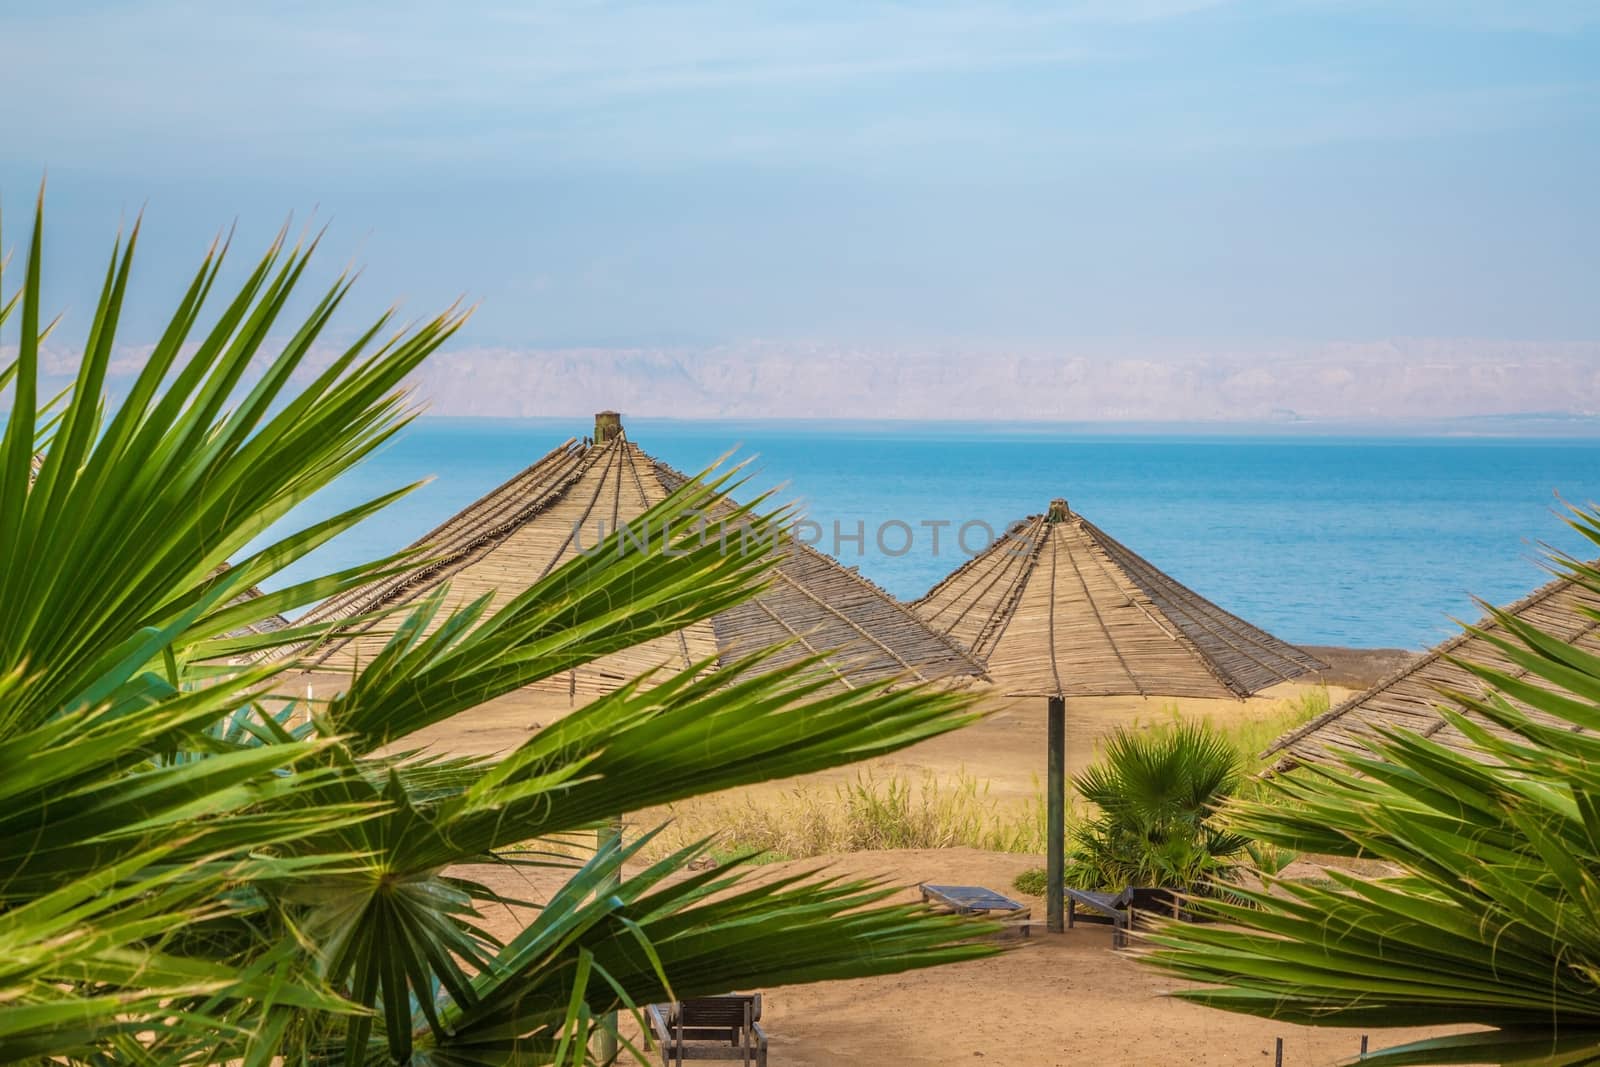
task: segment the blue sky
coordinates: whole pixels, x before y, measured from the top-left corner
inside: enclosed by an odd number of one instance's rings
[[[513,346],[712,345],[749,338],[901,346],[936,341],[1044,345],[1111,339],[1126,349],[1413,337],[1599,340],[1600,3],[1106,0],[1051,5],[324,3],[57,3],[0,3],[0,196],[10,245],[41,173],[49,170],[53,291],[72,313],[118,221],[145,206],[148,228],[141,284],[157,305],[214,232],[237,217],[249,244],[290,216],[333,223],[325,265],[365,264],[360,297],[376,308],[399,296],[418,314],[463,293],[483,304],[468,336],[474,343]]]

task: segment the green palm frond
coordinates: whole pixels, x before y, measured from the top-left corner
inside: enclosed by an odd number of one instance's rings
[[[1227,739],[1202,722],[1190,720],[1151,730],[1118,728],[1107,741],[1103,757],[1074,778],[1075,789],[1098,810],[1073,829],[1066,879],[1084,889],[1117,889],[1133,886],[1198,890],[1210,879],[1227,879],[1251,841],[1220,826],[1214,817],[1217,808],[1238,788],[1243,771],[1239,754]]]
[[[511,1062],[551,1062],[591,1031],[600,1012],[630,1009],[660,998],[705,995],[756,983],[781,984],[888,973],[991,955],[994,947],[970,940],[996,927],[952,916],[930,917],[919,906],[880,906],[891,891],[873,883],[798,875],[747,887],[743,870],[724,868],[669,882],[669,876],[702,850],[696,846],[671,855],[617,886],[608,888],[607,873],[642,843],[625,850],[602,849],[505,949],[496,969],[477,980],[472,1001],[460,1000],[442,1017],[442,1027],[419,1041],[424,1063],[462,1067]]]
[[[36,484],[29,486],[36,423],[42,204],[20,301],[21,333],[11,412],[0,448],[0,540],[8,549],[0,578],[0,672],[30,664],[25,682],[6,711],[14,723],[38,721],[96,676],[101,664],[84,650],[115,647],[146,627],[161,627],[199,603],[208,605],[171,644],[183,655],[243,622],[253,609],[227,606],[228,600],[383,507],[395,494],[381,496],[239,559],[238,552],[294,507],[378,447],[409,419],[398,388],[405,376],[460,326],[462,315],[447,313],[368,352],[384,323],[375,324],[293,396],[285,391],[348,289],[346,279],[336,281],[278,354],[260,366],[264,347],[313,249],[273,244],[208,331],[196,325],[223,259],[223,249],[208,255],[128,394],[108,421],[101,400],[138,233],[113,257],[76,381]],[[313,581],[254,609],[284,610],[369,580],[381,564]],[[245,373],[259,366],[260,378],[243,397],[234,394]]]
[[[1224,926],[1163,925],[1151,938],[1150,962],[1209,985],[1177,995],[1223,1008],[1307,1023],[1375,1027],[1470,1023],[1493,1028],[1485,1033],[1416,1043],[1369,1056],[1367,1063],[1600,1063],[1600,755],[1600,659],[1504,612],[1490,611],[1498,631],[1475,630],[1516,666],[1512,671],[1463,663],[1486,686],[1483,693],[1450,693],[1444,721],[1468,739],[1465,751],[1402,730],[1385,730],[1364,751],[1341,754],[1331,766],[1308,767],[1270,782],[1262,799],[1234,804],[1227,817],[1237,831],[1284,848],[1384,860],[1402,873],[1370,881],[1330,869],[1324,881],[1269,880],[1268,891],[1240,894],[1243,904],[1208,904]],[[1563,568],[1587,588],[1600,590],[1600,577],[1591,566],[1565,559]],[[1578,511],[1572,525],[1600,544],[1600,512]]]
[[[490,854],[521,842],[597,826],[622,810],[656,807],[691,796],[865,759],[959,727],[970,720],[966,696],[912,690],[890,693],[882,685],[843,691],[830,687],[809,662],[761,672],[764,657],[756,656],[709,673],[703,664],[662,680],[651,688],[628,685],[547,727],[495,765],[464,770],[461,792],[419,797],[408,788],[400,769],[390,768],[387,778],[351,777],[346,800],[387,804],[387,813],[301,847],[364,854],[369,860],[346,873],[319,878],[298,877],[283,889],[285,898],[306,911],[303,922],[326,949],[333,978],[353,981],[356,1002],[375,1008],[382,1002],[394,1020],[410,1018],[388,1008],[410,997],[428,1004],[426,990],[437,981],[461,1003],[473,996],[462,961],[487,968],[488,938],[472,920],[471,895],[450,884],[438,873],[451,862]],[[413,946],[405,968],[366,972],[359,970],[379,946]]]
[[[745,527],[767,532],[782,523],[783,512],[763,516],[754,510],[765,497],[678,535],[671,552],[618,552],[621,534],[613,532],[592,556],[579,556],[489,614],[490,595],[462,607],[434,627],[449,593],[446,586],[427,598],[405,618],[395,634],[328,707],[329,724],[357,751],[370,751],[469,708],[600,657],[702,621],[751,596],[757,579],[775,563],[774,553],[724,548],[743,539],[720,537],[721,531]],[[704,481],[694,480],[636,520],[635,527],[680,531],[685,517],[704,515],[726,499],[731,472]]]
[[[742,871],[680,877],[687,850],[614,885],[616,866],[644,843],[573,852],[571,838],[625,812],[880,755],[970,722],[972,697],[882,684],[837,690],[807,660],[774,670],[770,652],[628,683],[495,758],[404,750],[417,731],[541,679],[709,618],[759,590],[773,554],[722,550],[715,524],[775,531],[788,517],[759,497],[741,508],[727,500],[737,469],[692,479],[642,520],[676,531],[687,516],[715,516],[711,536],[678,537],[675,551],[584,554],[498,606],[486,599],[447,612],[444,592],[403,613],[248,633],[249,624],[419,564],[399,555],[245,598],[243,594],[393,501],[401,488],[250,550],[297,506],[390,438],[411,417],[400,384],[464,319],[453,310],[381,342],[382,320],[313,370],[314,350],[349,286],[339,278],[296,324],[284,316],[314,248],[275,242],[235,290],[212,301],[226,244],[207,254],[141,371],[115,406],[104,399],[139,227],[113,251],[74,385],[55,406],[39,397],[39,340],[44,334],[41,204],[20,290],[0,317],[19,326],[18,358],[0,374],[13,402],[0,443],[0,912],[0,1063],[49,1059],[74,1063],[488,1063],[583,1062],[595,1020],[674,993],[881,973],[982,955],[984,926],[885,902],[882,887],[807,877],[747,886]],[[509,902],[451,868],[481,861],[544,865],[570,877],[521,935],[503,946],[485,928],[484,910]],[[297,652],[358,624],[393,628],[386,646],[333,699],[311,708],[293,698]],[[35,477],[32,459],[42,439],[49,450]]]

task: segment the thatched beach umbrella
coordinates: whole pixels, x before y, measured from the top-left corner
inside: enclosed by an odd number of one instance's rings
[[[1431,649],[1367,690],[1275,741],[1263,755],[1279,757],[1274,770],[1286,770],[1298,764],[1326,761],[1333,751],[1365,751],[1363,741],[1375,737],[1380,729],[1411,730],[1447,747],[1469,750],[1467,738],[1444,718],[1439,709],[1446,701],[1440,690],[1480,695],[1485,689],[1483,681],[1457,664],[1457,660],[1486,665],[1545,689],[1551,686],[1510,661],[1485,635],[1515,640],[1499,621],[1488,616],[1475,627],[1480,633],[1465,631]],[[1600,596],[1568,578],[1557,578],[1503,609],[1506,613],[1588,653],[1600,655]],[[1465,716],[1487,732],[1510,738],[1510,733],[1470,711]],[[1517,702],[1534,720],[1565,729],[1568,725]]]
[[[262,634],[287,629],[291,625],[281,614],[270,614],[229,632],[228,637],[240,637],[252,634]],[[227,600],[225,606],[230,607],[259,598],[265,594],[259,586],[251,586]],[[211,573],[213,577],[223,574],[229,569],[229,564],[221,563]]]
[[[1062,930],[1062,883],[1064,872],[1065,706],[1067,697],[1149,695],[1241,699],[1270,686],[1324,668],[1318,660],[1218,607],[1163,573],[1058,500],[1045,513],[1015,523],[1000,540],[947,577],[911,607],[933,628],[968,648],[986,666],[1000,693],[1048,700],[1048,924],[1051,931]]]
[[[449,581],[447,608],[459,607],[491,591],[502,604],[661,501],[687,478],[630,441],[617,412],[597,413],[592,438],[570,439],[416,543],[427,563],[417,569],[344,593],[318,606],[301,621],[310,623],[350,618],[417,600]],[[709,659],[728,662],[781,643],[789,646],[768,662],[775,666],[818,655],[837,685],[849,688],[900,677],[914,682],[982,677],[982,668],[961,644],[933,631],[909,609],[851,569],[791,538],[784,538],[767,588],[753,599],[678,632],[608,656],[566,675],[562,681],[570,700],[604,694],[644,672],[661,667],[684,669]],[[387,634],[357,626],[308,654],[314,669],[343,672],[373,659]],[[449,614],[441,610],[434,627]]]
[[[419,599],[449,581],[448,609],[493,592],[497,602],[507,601],[613,531],[637,518],[687,479],[631,442],[615,411],[596,414],[593,439],[569,440],[417,542],[428,562],[418,569],[347,592],[320,605],[301,620],[308,623],[348,618]],[[768,587],[754,599],[676,633],[605,657],[562,678],[569,697],[600,695],[655,667],[685,668],[711,658],[723,663],[774,645],[789,643],[774,665],[817,654],[838,685],[849,687],[898,677],[920,682],[982,675],[982,669],[959,643],[933,631],[906,607],[854,571],[791,538],[785,538]],[[309,658],[318,669],[342,671],[373,658],[387,635],[357,627],[314,651]]]
[[[449,582],[447,601],[428,629],[439,626],[452,610],[492,593],[491,611],[640,516],[688,479],[631,442],[616,411],[596,414],[592,438],[570,439],[415,543],[425,564],[334,597],[306,615],[302,623],[337,621],[416,601]],[[708,660],[726,663],[780,643],[789,646],[768,662],[775,666],[818,655],[837,685],[848,687],[898,678],[920,681],[981,676],[982,669],[962,646],[930,629],[911,611],[861,576],[789,537],[771,550],[781,553],[765,590],[753,599],[678,632],[605,657],[563,677],[568,700],[601,695],[655,668],[685,669]],[[313,669],[342,672],[371,661],[387,639],[386,628],[372,629],[358,624],[309,653],[299,648]],[[621,833],[621,817],[599,840]]]

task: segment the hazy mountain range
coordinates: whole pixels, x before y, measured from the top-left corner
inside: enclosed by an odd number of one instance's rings
[[[767,342],[752,342],[696,349],[655,348],[528,350],[465,347],[439,356],[418,382],[434,414],[517,416],[583,414],[606,406],[640,415],[695,417],[908,418],[1145,421],[1344,419],[1375,420],[1556,413],[1584,416],[1600,413],[1600,342],[1546,343],[1417,340],[1304,346],[1242,352],[1133,351],[1109,346],[1099,351],[920,350]]]
[[[1207,350],[1185,346],[1104,345],[1093,348],[905,347],[755,341],[698,347],[564,348],[455,347],[436,355],[414,382],[430,414],[481,416],[572,416],[610,407],[638,416],[733,418],[943,419],[1117,422],[1252,422],[1432,420],[1536,415],[1559,425],[1581,427],[1600,412],[1600,342],[1530,342],[1408,340]],[[53,347],[45,358],[46,387],[65,385],[76,366],[76,354]],[[112,364],[113,385],[137,372],[147,350],[128,347]]]

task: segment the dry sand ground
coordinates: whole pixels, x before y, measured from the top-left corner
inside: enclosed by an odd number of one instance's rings
[[[981,722],[873,762],[871,768],[875,773],[901,772],[916,778],[928,770],[942,777],[963,771],[989,783],[992,797],[1002,802],[1033,799],[1045,774],[1046,723],[1044,701],[990,697],[983,705],[989,716]],[[1176,707],[1182,715],[1211,718],[1220,724],[1272,717],[1282,711],[1284,703],[1311,687],[1285,682],[1248,701],[1128,697],[1071,699],[1067,703],[1067,773],[1075,774],[1095,758],[1097,744],[1118,725],[1166,721]],[[533,689],[517,692],[406,739],[407,749],[423,744],[454,753],[505,752],[524,741],[531,731],[567,715],[572,705],[565,693]],[[865,768],[858,765],[807,777],[810,784],[849,781]],[[799,780],[789,779],[752,788],[755,794],[792,789]],[[1336,705],[1353,690],[1329,686],[1329,697]],[[332,679],[322,679],[317,691],[332,692]]]
[[[1035,927],[1030,938],[1007,940],[1012,950],[997,957],[951,966],[878,977],[762,990],[772,1067],[835,1067],[980,1063],[1013,1067],[1172,1065],[1271,1065],[1275,1038],[1284,1037],[1286,1067],[1334,1064],[1357,1054],[1360,1032],[1294,1026],[1203,1008],[1164,995],[1184,985],[1112,949],[1108,927],[1081,924],[1059,936]],[[1007,886],[1019,871],[1040,864],[1043,857],[947,849],[855,853],[760,868],[753,876],[763,878],[827,864],[831,873],[883,877],[906,886],[901,899],[918,899],[912,887],[922,880]],[[514,896],[535,900],[555,889],[560,877],[474,866],[469,873]],[[507,910],[491,917],[497,935],[513,935],[523,918]],[[1423,1030],[1385,1033],[1384,1045],[1426,1036]],[[1043,915],[1043,900],[1026,898],[1037,918]]]
[[[949,967],[869,979],[763,990],[773,1067],[821,1067],[825,1065],[986,1063],[1008,1065],[1271,1065],[1274,1037],[1284,1037],[1286,1065],[1332,1064],[1355,1055],[1360,1044],[1357,1032],[1296,1027],[1201,1008],[1162,995],[1182,984],[1111,950],[1108,928],[1083,925],[1063,935],[1048,935],[1040,925],[1031,937],[1000,957]],[[992,796],[1004,803],[1033,798],[1044,773],[1045,721],[1041,702],[990,699],[987,720],[876,762],[875,772],[949,775],[964,771],[990,783]],[[919,881],[980,884],[1007,891],[1018,872],[1042,865],[1042,857],[949,849],[856,853],[760,868],[757,878],[826,863],[837,873],[883,877],[906,887],[902,896],[910,900]],[[1228,721],[1272,716],[1306,687],[1285,684],[1246,702],[1123,698],[1068,701],[1068,772],[1078,771],[1094,757],[1096,742],[1120,724],[1163,720],[1178,703],[1181,713]],[[565,693],[522,691],[406,741],[460,754],[505,751],[570,710]],[[479,867],[470,873],[527,900],[549,895],[559,876]],[[509,937],[527,918],[507,910],[492,919],[497,933]],[[813,784],[847,781],[861,770],[855,766],[812,777]],[[794,780],[755,787],[751,795],[794,787]],[[1383,1044],[1422,1037],[1422,1033],[1385,1034]],[[630,822],[651,824],[655,813],[636,813]],[[1352,690],[1335,687],[1329,693],[1335,704]],[[1034,915],[1043,920],[1043,901],[1033,898]]]

